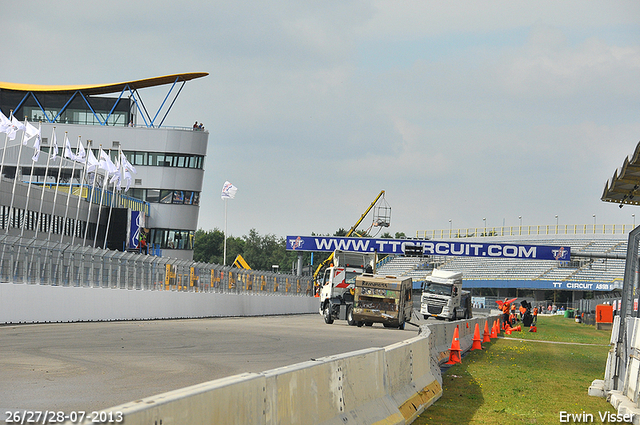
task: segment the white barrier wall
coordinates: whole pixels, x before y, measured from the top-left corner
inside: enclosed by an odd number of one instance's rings
[[[246,373],[131,402],[105,410],[104,412],[122,412],[126,425],[160,424],[164,425],[247,424],[270,425],[307,424],[337,425],[352,424],[408,424],[442,396],[441,359],[448,357],[451,338],[444,352],[438,352],[449,332],[452,336],[457,323],[436,323],[422,327],[419,336],[384,348],[372,348],[339,355],[326,357],[260,373]],[[498,315],[485,319],[473,319],[467,328],[465,322],[458,322],[462,351],[470,349],[476,322],[483,331],[485,320],[492,324]]]
[[[637,425],[640,423],[640,318],[627,317],[625,322],[627,339],[624,343],[628,349],[623,350],[624,347],[618,347],[617,343],[620,327],[620,316],[615,316],[610,342],[611,349],[608,355],[604,380],[594,380],[589,389],[589,394],[595,396],[606,397],[619,414],[624,415],[630,414],[632,418],[632,423]],[[621,375],[616,381],[615,374],[617,366]],[[627,352],[629,356],[624,356],[621,352]],[[619,365],[618,362],[625,362]]]
[[[125,320],[139,320],[263,315],[316,313],[318,308],[317,298],[302,296],[290,296],[244,293],[239,294],[225,293],[206,293],[117,289],[18,284],[0,284],[0,324],[62,322]]]

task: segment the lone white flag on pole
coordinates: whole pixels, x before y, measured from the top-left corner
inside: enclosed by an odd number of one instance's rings
[[[229,198],[233,199],[238,189],[228,181],[226,181],[223,186],[221,195],[221,199],[227,199]]]

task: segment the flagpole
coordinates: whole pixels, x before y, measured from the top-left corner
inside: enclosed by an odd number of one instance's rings
[[[47,161],[45,169],[44,177],[43,182],[40,202],[38,212],[36,227],[35,238],[37,238],[39,231],[41,221],[42,217],[42,210],[46,185],[48,174],[49,165],[51,156],[51,148],[47,157]],[[55,131],[55,127],[53,127],[52,134],[52,138],[53,140],[53,135]]]
[[[116,184],[119,183],[120,176],[118,176],[118,179],[114,180],[113,184],[113,188],[112,197],[110,204],[106,229],[104,244],[103,249],[105,249],[106,251],[107,241],[108,231],[110,226],[110,222],[112,213],[113,205],[115,201],[116,195]],[[119,147],[118,150],[118,162],[120,162],[120,156],[119,156],[121,151]],[[118,166],[118,170],[115,172],[120,172],[119,168]]]
[[[78,224],[79,215],[82,196],[83,186],[86,174],[86,153],[84,159],[83,157],[84,162],[82,162],[83,166],[83,170],[80,182],[80,191],[79,191],[74,226],[71,245],[73,245],[75,240],[76,231]],[[76,159],[79,158],[76,151]],[[80,135],[79,140],[80,142]],[[88,221],[87,224],[88,226]]]
[[[30,194],[32,183],[33,177],[33,173],[35,166],[35,153],[33,158],[32,156],[32,164],[27,191],[26,200],[25,211],[25,215],[28,215],[28,207],[30,198]],[[21,231],[20,235],[21,239],[23,236],[27,221],[25,216],[25,218],[21,227]],[[35,137],[39,137],[39,134],[41,130],[41,122],[39,125],[39,133]]]
[[[109,210],[107,222],[106,227],[104,244],[103,245],[103,249],[106,249],[108,232],[110,225],[111,216],[113,205],[115,201],[116,196],[116,182],[113,183],[113,188],[111,201],[109,206]]]
[[[67,223],[67,219],[70,200],[72,194],[73,186],[73,182],[75,171],[76,162],[73,158],[73,153],[70,148],[70,144],[65,136],[65,158],[72,160],[72,171],[69,183],[69,189],[66,201],[65,210],[63,218],[63,224],[60,239],[60,243],[62,243]],[[80,143],[80,136],[78,139],[78,147]],[[67,150],[69,151],[68,154],[70,156],[67,156]],[[78,148],[77,146],[76,150],[77,152]]]
[[[101,194],[100,198],[98,215],[96,225],[96,231],[94,237],[93,247],[95,248],[97,242],[97,238],[99,227],[99,222],[101,214],[102,209],[102,205],[104,197],[105,188],[108,184],[108,180],[109,174],[108,170],[105,170],[105,177],[102,186]],[[100,150],[102,154],[102,146],[100,143]],[[109,152],[107,155],[111,156],[110,155],[110,150],[109,148]],[[106,239],[106,235],[105,233],[105,237]]]
[[[2,159],[0,163],[0,181],[3,180],[3,176],[5,157],[7,149],[9,134],[8,132],[5,132],[5,136],[4,147],[2,155]],[[5,240],[8,233],[8,229],[10,225],[11,221],[11,209],[9,209],[7,216],[7,220],[5,223],[4,216],[4,210],[2,220],[5,227]],[[0,255],[0,273],[4,274],[4,256],[6,249],[4,246]],[[9,123],[12,123],[13,111],[14,110],[10,110]]]
[[[87,225],[85,228],[84,236],[83,241],[83,247],[86,243],[86,242],[88,231],[92,206],[94,202],[94,195],[95,185],[97,178],[98,173],[97,175],[98,170],[96,168],[94,171],[94,175],[91,187],[91,192],[90,198],[88,194],[88,196],[89,204],[87,216]]]
[[[2,179],[4,168],[5,155],[6,153],[9,136],[9,134],[5,133],[4,149],[3,150],[2,159],[0,163],[0,179]],[[9,119],[11,122],[11,120],[13,116],[13,110],[11,110],[10,113]]]
[[[23,131],[22,139],[20,143],[19,148],[18,155],[16,163],[16,168],[14,176],[14,180],[12,190],[12,194],[9,209],[9,213],[10,223],[11,225],[11,217],[13,210],[13,206],[15,198],[16,187],[18,178],[18,173],[20,166],[20,160],[21,156],[22,148],[24,144],[25,131]],[[7,226],[5,234],[7,235],[9,230],[9,226]],[[14,215],[14,222],[15,220],[15,213]]]
[[[224,238],[223,261],[223,266],[226,266],[226,260],[227,232],[227,203],[228,199],[226,198],[224,199],[225,205],[225,219]]]
[[[59,154],[59,161],[58,172],[56,182],[56,187],[52,204],[51,223],[49,227],[49,233],[47,241],[50,241],[53,230],[55,219],[55,208],[58,192],[61,173],[62,164],[63,160],[63,156]],[[57,140],[56,143],[56,156],[58,156],[58,151]],[[67,136],[67,132],[65,132],[65,139]]]

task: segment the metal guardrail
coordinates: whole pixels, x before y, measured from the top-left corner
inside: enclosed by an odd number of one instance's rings
[[[163,290],[189,292],[254,293],[299,296],[313,296],[313,286],[311,277],[241,269],[213,264],[128,252],[114,251],[75,245],[33,240],[24,240],[17,237],[1,237],[0,242],[0,282],[22,284],[139,290]]]
[[[523,226],[495,227],[483,227],[452,229],[429,230],[417,231],[415,236],[419,239],[434,239],[455,238],[478,237],[507,236],[551,235],[568,235],[627,234],[634,229],[635,225],[609,225],[605,224],[599,225],[594,224],[590,225],[545,225]]]

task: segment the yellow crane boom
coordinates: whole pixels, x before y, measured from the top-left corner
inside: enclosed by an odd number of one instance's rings
[[[364,219],[382,196],[386,193],[383,189],[379,194],[354,225],[350,229],[346,234],[345,237],[351,236]],[[316,281],[320,271],[324,268],[332,261],[333,257],[333,253],[331,253],[328,258],[319,265],[314,273],[313,278],[314,282]]]

